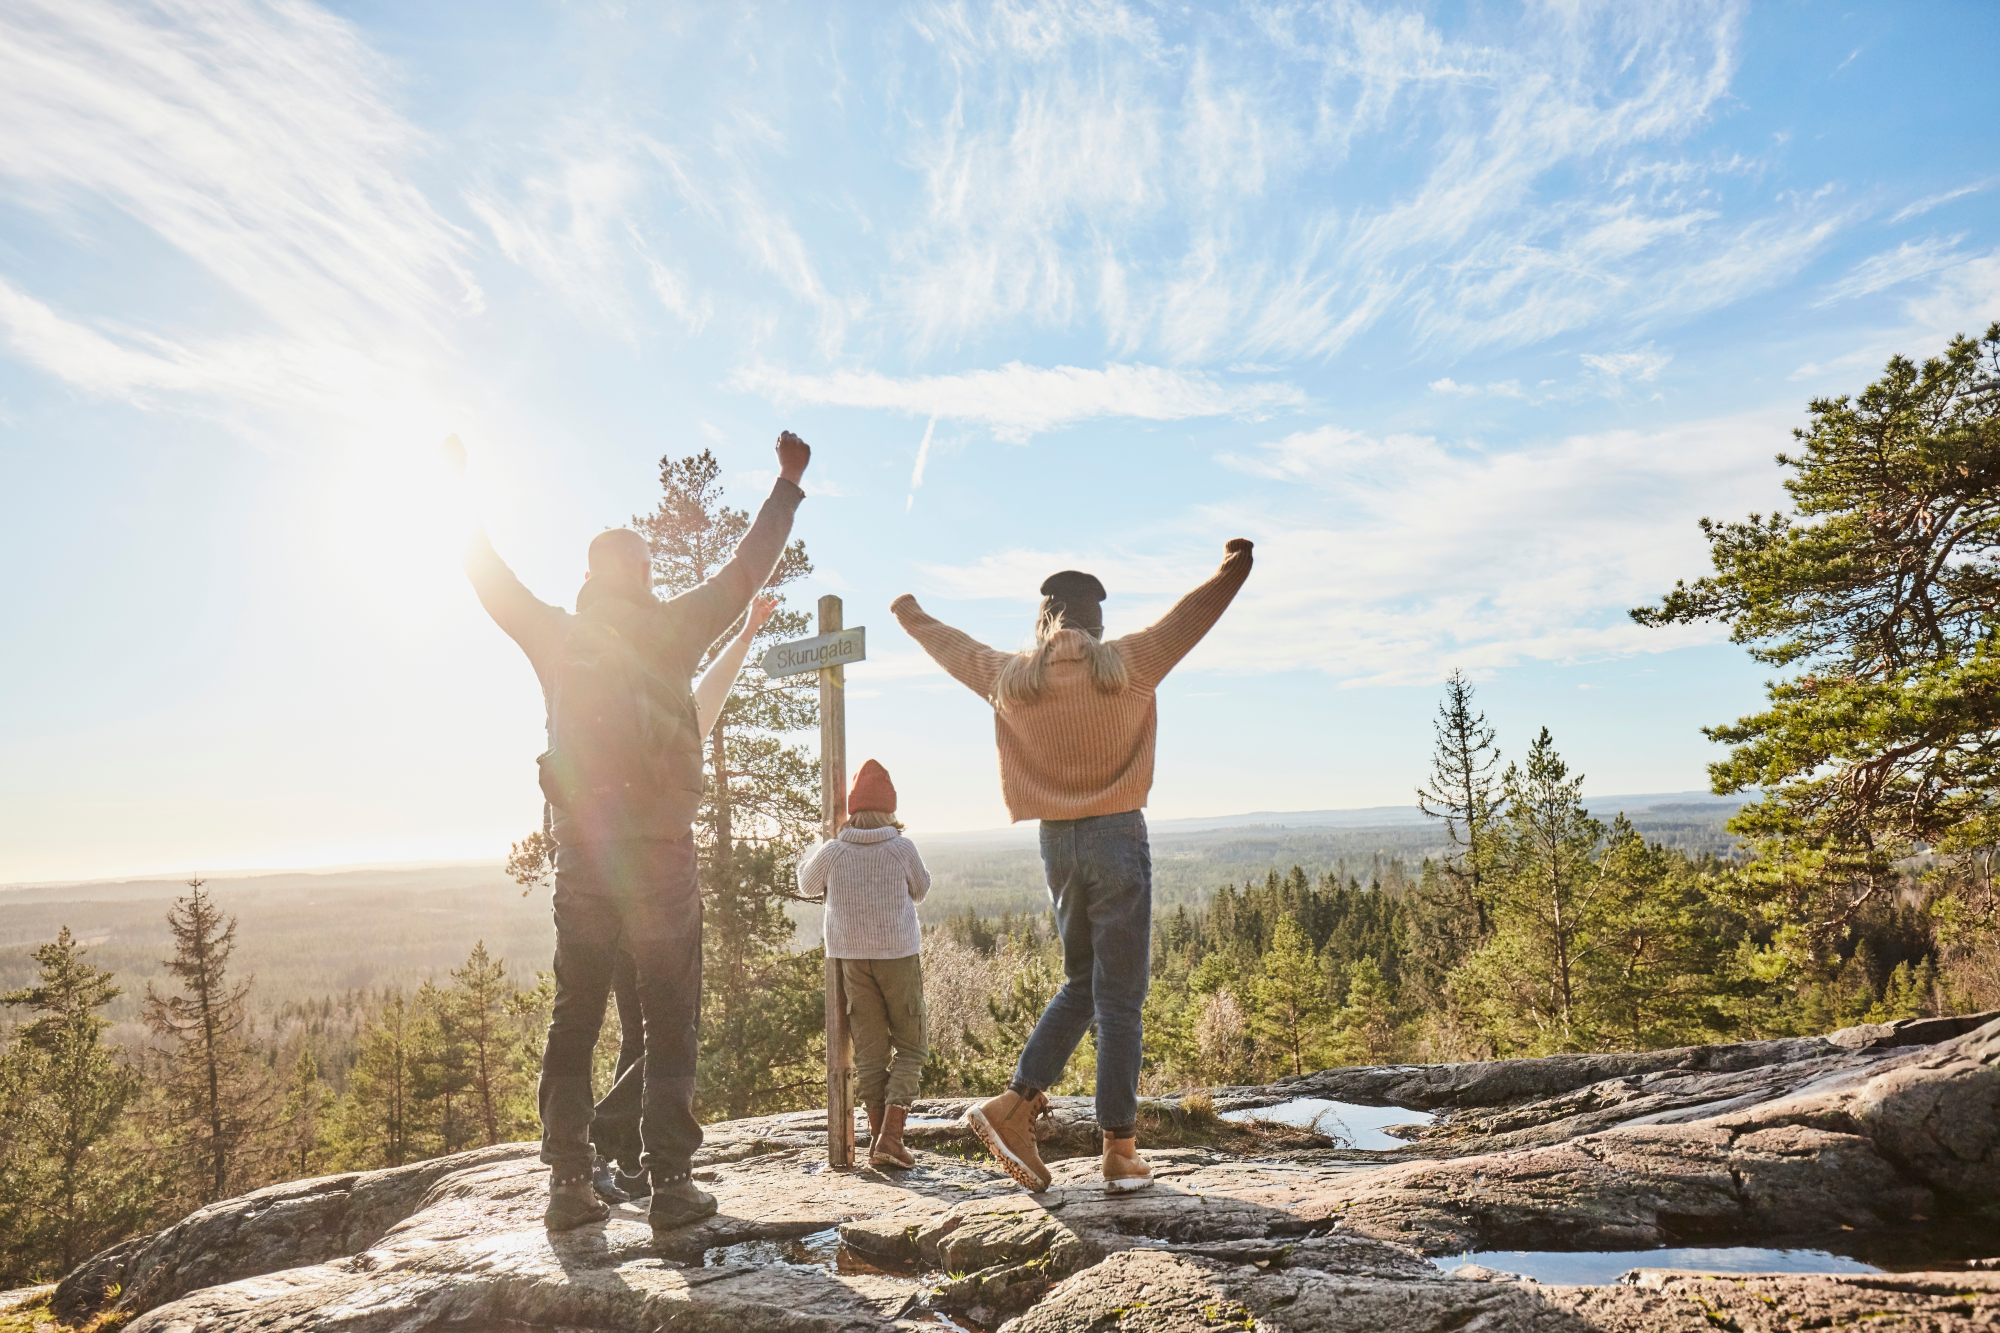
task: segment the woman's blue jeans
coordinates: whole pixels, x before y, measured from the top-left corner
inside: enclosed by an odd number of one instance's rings
[[[1101,1128],[1128,1130],[1135,1125],[1143,1039],[1142,1013],[1150,981],[1151,871],[1146,825],[1141,811],[1073,820],[1044,820],[1040,827],[1041,849],[1063,949],[1066,979],[1040,1018],[1020,1058],[1015,1085],[1044,1091],[1059,1081],[1067,1061],[1094,1019],[1097,1025],[1096,1117]]]

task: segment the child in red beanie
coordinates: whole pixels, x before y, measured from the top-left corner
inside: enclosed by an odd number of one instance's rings
[[[903,1142],[904,1120],[917,1093],[928,1050],[920,957],[921,929],[915,907],[927,895],[931,878],[916,848],[895,818],[896,792],[887,770],[871,758],[857,772],[848,801],[849,816],[835,840],[817,845],[798,866],[798,880],[803,895],[824,898],[826,957],[839,960],[855,1054],[857,1092],[870,1121],[871,1164],[911,1168],[916,1163]]]

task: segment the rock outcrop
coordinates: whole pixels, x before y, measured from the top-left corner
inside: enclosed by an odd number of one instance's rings
[[[541,1230],[545,1175],[532,1144],[504,1145],[409,1167],[289,1183],[212,1206],[90,1259],[55,1290],[56,1311],[74,1322],[111,1302],[136,1333],[205,1330],[645,1329],[838,1330],[960,1326],[1033,1330],[1238,1328],[1602,1330],[1831,1327],[1866,1321],[1933,1330],[2000,1326],[2000,1274],[1964,1250],[1969,1237],[2000,1232],[2000,1016],[1848,1031],[1828,1039],[1423,1068],[1337,1070],[1270,1088],[1217,1090],[1221,1106],[1306,1094],[1448,1112],[1411,1145],[1380,1154],[1343,1149],[1307,1133],[1221,1125],[1171,1101],[1151,1107],[1151,1148],[1157,1185],[1136,1195],[1105,1196],[1087,1155],[1054,1161],[1055,1187],[1039,1196],[1020,1191],[975,1152],[954,1103],[922,1103],[912,1125],[920,1165],[909,1172],[827,1171],[822,1118],[803,1114],[715,1125],[697,1167],[721,1204],[718,1216],[655,1241],[639,1207],[617,1207],[608,1222],[559,1236]],[[1448,1274],[1429,1257],[1500,1248],[1630,1250],[1665,1244],[1769,1245],[1852,1227],[1855,1237],[1894,1226],[1963,1262],[1937,1271],[1860,1275],[1726,1275],[1640,1270],[1606,1286],[1545,1286],[1467,1264]],[[1089,1147],[1088,1107],[1067,1102],[1042,1126],[1052,1156]]]

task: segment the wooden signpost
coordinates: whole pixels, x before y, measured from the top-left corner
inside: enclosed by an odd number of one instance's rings
[[[818,637],[775,646],[766,653],[762,663],[768,676],[782,676],[818,671],[821,733],[822,835],[827,841],[836,836],[846,816],[846,771],[844,697],[844,665],[865,659],[865,629],[843,630],[841,598],[829,594],[818,601]],[[855,1160],[853,1105],[853,1048],[845,1011],[844,990],[837,960],[828,957],[825,963],[828,1138],[829,1164],[836,1168],[852,1168]]]

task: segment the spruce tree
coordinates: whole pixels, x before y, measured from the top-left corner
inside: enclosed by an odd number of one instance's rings
[[[225,1198],[249,1185],[259,1170],[271,1092],[251,1041],[251,1019],[246,1003],[251,981],[230,984],[227,965],[235,944],[236,919],[226,917],[197,877],[167,913],[176,953],[163,964],[180,987],[180,993],[161,995],[149,984],[141,1012],[143,1023],[160,1044],[156,1051],[156,1108],[163,1149],[171,1156],[181,1203],[190,1208]]]
[[[1442,820],[1456,853],[1441,863],[1426,863],[1415,897],[1410,977],[1423,999],[1435,1005],[1443,1002],[1445,977],[1491,935],[1487,887],[1483,882],[1492,853],[1489,829],[1501,803],[1499,782],[1494,772],[1500,758],[1493,729],[1473,704],[1473,687],[1456,668],[1446,680],[1446,694],[1434,723],[1433,771],[1429,783],[1417,791],[1419,808],[1427,815]]]
[[[154,1202],[155,1184],[122,1121],[138,1090],[138,1081],[102,1039],[110,1023],[97,1012],[121,994],[110,973],[92,966],[66,926],[55,940],[33,951],[40,973],[38,984],[0,996],[0,1004],[25,1007],[34,1016],[16,1032],[12,1046],[0,1060],[0,1287],[57,1277],[93,1253],[142,1226]]]

